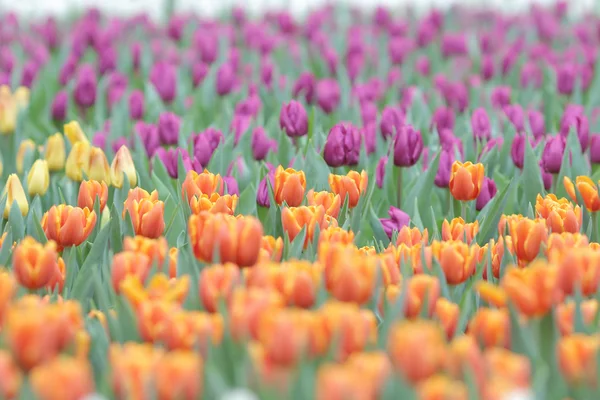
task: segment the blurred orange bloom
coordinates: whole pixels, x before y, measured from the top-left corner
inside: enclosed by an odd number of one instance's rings
[[[113,288],[116,293],[120,293],[121,284],[127,275],[132,275],[138,278],[140,282],[145,282],[151,267],[151,261],[149,257],[143,253],[131,251],[124,251],[113,255],[111,276]]]
[[[344,364],[324,364],[318,368],[316,382],[316,400],[353,400],[372,399],[377,397],[374,391],[374,385],[357,370]]]
[[[572,302],[559,304],[556,309],[556,318],[558,327],[561,335],[565,336],[574,333],[574,325],[576,308],[576,304]],[[580,305],[581,314],[585,325],[589,325],[593,323],[599,308],[598,300],[594,299],[587,300],[584,300]]]
[[[473,164],[470,162],[463,163],[459,161],[455,161],[452,166],[449,184],[450,192],[455,199],[461,201],[468,201],[475,200],[479,195],[484,178],[484,165],[479,163]]]
[[[256,288],[250,288],[238,287],[233,292],[229,305],[229,309],[230,327],[232,335],[235,339],[240,340],[248,337],[257,338],[259,322],[263,314],[272,312],[285,306],[285,302],[281,295],[275,290],[268,290]]]
[[[575,185],[580,194],[585,206],[589,212],[594,212],[600,210],[600,198],[597,185],[587,176],[578,176],[576,179]],[[566,176],[564,180],[565,187],[570,197],[576,202],[577,198],[572,181]]]
[[[57,290],[59,294],[62,293],[64,286],[66,278],[66,266],[63,258],[59,256],[57,262],[57,267],[46,287],[51,291]]]
[[[160,273],[152,276],[146,288],[136,275],[127,275],[121,283],[120,290],[123,295],[128,299],[134,308],[138,308],[143,302],[157,300],[169,303],[183,304],[188,293],[190,282],[189,276],[185,275],[178,278],[170,278],[166,275]]]
[[[573,334],[573,335],[562,337],[557,344],[557,354],[559,369],[567,381],[573,384],[582,384],[595,385],[597,382],[597,362],[596,364],[597,355],[600,345],[600,340],[597,335],[591,336],[580,334]]]
[[[58,268],[58,254],[56,250],[56,242],[50,241],[43,245],[39,243],[33,238],[28,236],[21,241],[15,248],[13,258],[13,268],[15,276],[19,284],[30,290],[34,290],[39,289],[47,285],[54,276]]]
[[[348,197],[348,207],[353,208],[357,206],[361,195],[365,194],[368,184],[368,174],[363,170],[360,174],[356,171],[351,171],[346,175],[341,175],[329,174],[329,184],[332,192],[340,196],[341,203],[344,204],[347,195]]]
[[[489,240],[491,241],[483,247],[480,248],[480,253],[478,258],[479,262],[484,262],[483,273],[483,278],[487,280],[488,278],[487,274],[488,266],[488,256],[487,252],[491,251],[490,257],[491,259],[491,267],[492,275],[498,280],[500,276],[500,269],[505,249],[505,238],[499,235],[497,243],[494,239]]]
[[[320,232],[319,241],[319,245],[323,242],[332,242],[341,243],[349,245],[353,244],[354,240],[354,233],[350,230],[346,230],[337,226],[331,226]]]
[[[515,254],[520,264],[525,265],[537,258],[542,248],[542,244],[547,241],[548,233],[545,221],[539,219],[533,220],[526,218],[517,221],[511,221],[509,229]]]
[[[508,232],[512,223],[514,222],[518,222],[526,218],[522,215],[520,214],[516,214],[508,215],[502,214],[499,221],[498,226],[499,237],[500,236],[505,236]]]
[[[112,388],[117,399],[124,399],[141,400],[149,397],[151,385],[154,381],[154,372],[158,364],[164,355],[164,350],[147,343],[143,344],[133,342],[129,342],[124,344],[112,343],[109,349],[109,360],[111,367],[111,372]]]
[[[431,245],[431,251],[436,260],[438,261],[448,283],[452,285],[463,283],[475,273],[479,250],[477,245],[472,246],[460,241],[447,241],[443,242],[437,241],[433,241]]]
[[[223,195],[224,191],[224,183],[222,177],[218,174],[213,174],[206,170],[199,174],[193,170],[189,170],[182,185],[182,193],[183,199],[186,199],[189,204],[194,196],[200,197],[203,193],[209,196],[215,193]]]
[[[332,193],[326,191],[316,192],[312,188],[307,194],[308,206],[323,206],[327,215],[337,219],[340,211],[341,205],[341,198],[338,194]]]
[[[241,267],[253,266],[258,260],[262,243],[263,229],[261,223],[257,218],[250,216],[243,216],[235,217],[224,214],[214,214],[204,211],[199,214],[194,214],[189,218],[188,230],[195,257],[204,262],[212,262],[216,251],[218,251],[219,261],[223,263],[234,263]]]
[[[578,286],[584,296],[592,296],[597,292],[600,281],[600,252],[587,248],[583,248],[576,251],[566,251],[562,257],[558,266],[558,275],[557,279],[559,287],[565,295],[572,295]]]
[[[458,323],[460,315],[460,309],[458,305],[444,298],[439,298],[435,304],[435,309],[434,314],[436,318],[440,323],[446,333],[447,338],[450,339],[454,336]]]
[[[123,241],[123,251],[127,251],[138,252],[146,255],[149,259],[151,265],[155,265],[159,271],[163,271],[167,257],[170,252],[167,241],[163,236],[154,239],[139,235],[134,236],[136,237],[125,237]],[[169,260],[169,276],[172,278],[176,277],[175,273],[176,271],[176,266],[171,266],[171,260]]]
[[[548,229],[555,233],[569,232],[574,233],[578,233],[582,223],[582,212],[579,206],[574,206],[565,198],[558,199],[555,194],[549,194],[543,198],[538,194],[536,201],[536,212],[539,217],[545,219]]]
[[[564,232],[560,234],[556,233],[550,234],[547,241],[547,247],[546,251],[549,261],[553,263],[559,263],[562,258],[572,250],[577,249],[589,248],[590,244],[589,244],[587,236],[579,233],[572,233]]]
[[[192,213],[197,214],[204,210],[212,213],[222,213],[232,215],[234,214],[238,201],[238,195],[220,195],[217,193],[213,193],[209,195],[203,194],[191,198],[190,205]]]
[[[441,290],[440,283],[437,277],[431,275],[417,274],[407,279],[406,284],[407,292],[405,296],[404,315],[408,318],[418,318],[422,313],[426,317],[432,317],[438,300],[441,294]],[[400,296],[402,288],[398,285],[390,285],[385,291],[385,296],[389,305],[392,306]],[[423,307],[427,304],[427,309],[424,313]]]
[[[446,370],[451,377],[458,379],[465,379],[465,373],[471,373],[479,390],[481,390],[485,382],[486,375],[483,354],[476,340],[470,335],[456,336],[449,344],[448,349],[448,355],[446,359]]]
[[[158,193],[155,189],[151,194],[144,190],[138,187],[129,191],[128,196],[124,203],[123,218],[125,218],[128,212],[131,218],[135,234],[145,236],[149,238],[159,238],[163,233],[165,228],[164,215],[164,202],[158,200]]]
[[[514,353],[506,349],[497,347],[487,349],[484,353],[484,358],[488,375],[508,381],[516,388],[528,388],[530,385],[530,379],[531,371],[530,360],[525,356]]]
[[[303,171],[297,171],[291,168],[284,169],[282,166],[278,166],[275,172],[274,187],[274,198],[277,204],[282,205],[285,201],[289,207],[298,207],[302,204],[306,187],[306,178]]]
[[[203,376],[203,366],[201,357],[195,351],[172,351],[165,354],[157,364],[154,372],[157,398],[160,400],[175,400],[182,399],[189,400],[201,398],[203,382],[199,377]]]
[[[48,239],[53,240],[58,244],[59,250],[64,247],[77,246],[85,241],[95,227],[97,217],[95,212],[87,208],[71,207],[73,206],[61,204],[52,206],[44,215],[41,222],[42,227]]]
[[[510,345],[510,322],[508,310],[504,309],[479,308],[471,320],[468,327],[468,333],[474,337],[479,343],[485,347],[499,346],[508,348]]]
[[[427,245],[429,241],[428,232],[426,228],[421,232],[417,227],[410,228],[407,226],[403,226],[399,232],[396,243],[397,247],[404,243],[407,246],[414,246],[418,244],[422,244]]]
[[[418,384],[416,389],[419,400],[437,400],[441,399],[448,400],[466,400],[469,398],[467,388],[463,382],[451,379],[445,375],[437,374],[436,375],[429,377]]]
[[[468,245],[472,242],[479,229],[479,224],[478,220],[473,223],[467,223],[460,217],[458,217],[449,222],[445,218],[442,224],[442,240],[447,241],[453,240],[458,241],[465,241]]]
[[[213,265],[205,267],[200,273],[199,282],[199,293],[200,299],[205,309],[209,312],[213,313],[218,312],[219,301],[223,301],[226,307],[232,294],[233,290],[240,280],[241,275],[237,265],[231,263],[227,263],[222,265]]]
[[[224,322],[223,315],[194,311],[178,310],[168,314],[162,321],[164,329],[160,329],[157,337],[157,341],[165,345],[168,350],[191,350],[200,351],[201,355],[206,356],[208,351],[209,345],[217,345],[221,343],[224,331]]]
[[[103,180],[102,182],[91,180],[86,181],[82,181],[79,189],[78,200],[78,207],[83,209],[87,207],[87,208],[94,211],[94,204],[97,197],[99,199],[100,209],[101,213],[103,211],[106,205],[108,198],[108,188],[107,184]]]
[[[337,220],[326,215],[324,207],[320,206],[302,206],[300,207],[284,207],[281,212],[281,219],[284,231],[288,235],[290,242],[295,239],[305,226],[306,228],[306,234],[304,244],[305,249],[313,239],[317,224],[321,231],[330,226],[337,226]]]
[[[31,388],[39,400],[78,400],[83,398],[95,391],[94,379],[91,366],[87,360],[62,356],[35,368],[31,371],[29,379],[31,384]]]
[[[8,271],[0,268],[0,329],[1,329],[4,316],[6,308],[9,306],[17,290],[17,284],[15,279],[12,274]]]
[[[262,237],[260,253],[259,258],[260,262],[265,262],[272,261],[277,262],[281,261],[282,256],[283,252],[283,239],[280,237],[276,238],[269,235],[267,235]]]
[[[16,399],[20,391],[23,378],[20,370],[9,353],[4,350],[0,350],[0,375],[2,378],[0,381],[0,397],[7,399]]]

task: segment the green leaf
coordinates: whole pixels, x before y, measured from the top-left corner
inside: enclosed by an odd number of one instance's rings
[[[540,169],[538,165],[538,160],[532,148],[528,136],[525,139],[525,154],[523,170],[521,179],[523,184],[521,185],[524,191],[525,208],[529,204],[535,204],[536,202],[537,195],[545,193],[545,192]]]
[[[25,232],[25,224],[24,219],[18,204],[15,200],[11,205],[8,219],[8,223],[12,230],[13,236],[13,240],[18,241],[24,238]]]
[[[247,215],[257,215],[256,193],[256,189],[254,184],[250,184],[240,195],[238,204],[236,210],[238,214]]]
[[[477,242],[481,245],[488,243],[491,238],[495,237],[499,221],[505,209],[505,205],[509,197],[511,197],[517,186],[518,179],[513,178],[509,184],[500,192],[496,194],[494,198],[486,208],[478,215],[477,220],[481,227],[477,236]]]

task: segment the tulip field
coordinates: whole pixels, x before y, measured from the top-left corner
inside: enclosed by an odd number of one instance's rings
[[[300,17],[281,10],[253,16],[236,7],[217,19],[176,13],[161,22],[144,15],[114,16],[91,9],[79,15],[34,20],[0,13],[0,279],[0,399],[316,400],[509,400],[522,399],[591,400],[600,398],[600,58],[600,15],[572,16],[567,0],[548,7],[535,6],[520,15],[462,7],[418,13],[404,8],[367,11],[331,4]]]

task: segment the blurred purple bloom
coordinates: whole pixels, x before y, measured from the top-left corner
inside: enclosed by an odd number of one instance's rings
[[[199,28],[194,32],[193,39],[193,45],[195,50],[199,53],[201,61],[206,64],[210,65],[215,62],[218,56],[219,44],[219,39],[217,35],[209,32],[205,29]]]
[[[255,160],[260,161],[266,158],[267,155],[270,150],[275,150],[277,147],[277,142],[274,140],[269,138],[262,127],[256,127],[252,132],[251,145],[252,149],[252,153]]]
[[[207,128],[206,130],[197,134],[192,136],[194,160],[201,164],[204,168],[208,165],[214,152],[223,140],[223,136],[222,132],[214,128]]]
[[[495,183],[492,179],[488,177],[484,177],[484,180],[481,189],[480,193],[476,200],[476,210],[481,211],[493,198],[497,192],[497,188]]]
[[[383,186],[384,179],[385,177],[385,173],[388,161],[388,157],[386,156],[382,156],[378,162],[376,169],[376,185],[381,189]]]
[[[557,89],[559,93],[564,95],[568,95],[572,94],[575,86],[577,75],[577,70],[575,65],[570,63],[561,65],[557,69],[556,73],[557,85]]]
[[[226,192],[231,195],[235,195],[239,196],[240,194],[238,184],[236,179],[232,176],[223,176],[223,181],[225,185]]]
[[[219,96],[224,96],[232,92],[235,84],[236,77],[235,70],[233,66],[230,62],[226,62],[220,66],[217,71],[216,82],[216,91]]]
[[[396,37],[391,39],[388,45],[388,53],[390,60],[392,64],[402,64],[407,56],[413,51],[415,47],[414,42],[411,38],[407,37]]]
[[[454,135],[452,131],[448,129],[444,129],[439,133],[439,137],[440,143],[442,149],[446,149],[452,152],[458,151],[458,152],[462,158],[464,155],[464,149],[462,141]]]
[[[153,156],[156,151],[160,146],[160,138],[158,132],[158,128],[156,125],[148,123],[142,121],[138,121],[135,125],[134,130],[136,132],[144,146],[147,156],[149,157]]]
[[[273,188],[274,188],[275,169],[271,168],[269,173],[260,182],[257,191],[257,195],[256,200],[258,205],[264,207],[270,207],[269,188],[268,180]]]
[[[334,111],[338,107],[340,100],[340,89],[337,80],[330,78],[326,79],[323,79],[319,81],[316,87],[316,95],[318,104],[324,112],[328,114]]]
[[[423,150],[423,142],[421,132],[415,129],[410,125],[403,125],[394,138],[394,165],[401,167],[409,167],[414,165],[418,160]]]
[[[262,105],[260,98],[257,94],[250,93],[248,97],[236,104],[235,110],[235,114],[248,116],[253,117],[257,116],[259,112]]]
[[[149,78],[154,87],[163,101],[170,104],[175,98],[177,94],[177,67],[165,61],[159,61],[152,66],[150,73]]]
[[[511,100],[511,87],[507,86],[499,86],[494,88],[491,95],[491,100],[492,106],[498,109],[502,109],[506,106],[510,104]]]
[[[129,147],[128,139],[125,137],[119,137],[113,141],[111,146],[114,153],[115,153],[123,146]]]
[[[108,133],[105,131],[99,131],[94,134],[94,135],[91,142],[93,146],[97,147],[103,150],[107,149],[106,148],[106,144],[108,137]]]
[[[97,87],[96,75],[92,66],[87,63],[80,67],[78,72],[74,90],[74,99],[77,105],[83,108],[88,108],[95,104]]]
[[[64,90],[60,90],[56,95],[52,103],[51,108],[51,112],[53,120],[61,121],[66,118],[66,113],[68,101],[68,93]]]
[[[384,218],[380,219],[383,228],[388,237],[391,239],[394,231],[400,231],[404,226],[408,226],[410,223],[410,216],[398,208],[391,206],[388,212],[390,218]]]
[[[366,150],[366,154],[371,154],[375,152],[376,148],[377,141],[376,134],[377,136],[377,131],[375,123],[371,123],[366,125],[361,128],[361,133]]]
[[[308,72],[303,72],[298,78],[294,84],[292,91],[293,97],[297,98],[302,95],[304,96],[307,104],[312,104],[315,90],[316,86],[316,81],[312,73]]]
[[[461,56],[467,54],[467,43],[465,35],[461,33],[446,33],[442,38],[441,49],[442,55],[446,58],[454,56]]]
[[[590,158],[592,163],[596,164],[600,164],[600,134],[593,134],[590,138]]]
[[[520,133],[525,130],[525,117],[524,112],[521,106],[517,104],[513,104],[504,107],[504,112],[506,116],[517,132]]]
[[[374,102],[370,101],[366,101],[360,103],[361,118],[363,125],[367,125],[371,124],[376,125],[377,123],[377,119],[378,111],[377,106]]]
[[[451,172],[452,165],[455,160],[454,153],[449,149],[442,149],[439,160],[438,169],[434,181],[435,185],[441,188],[447,188],[449,184]]]
[[[544,187],[546,191],[550,191],[552,187],[553,181],[553,175],[545,170],[542,163],[541,159],[539,165],[540,166],[540,170]]]
[[[177,115],[171,112],[164,112],[159,115],[158,124],[157,124],[160,141],[162,145],[176,145],[178,142],[180,130],[181,122],[181,118]]]
[[[517,134],[514,138],[511,147],[511,157],[513,162],[517,168],[522,169],[524,165],[525,151],[525,143],[526,137],[521,134]]]
[[[129,110],[130,118],[134,120],[138,120],[143,118],[144,113],[145,109],[145,101],[143,92],[139,90],[134,90],[130,93],[129,100]]]
[[[176,179],[178,176],[178,161],[181,154],[182,161],[186,171],[189,171],[192,167],[188,152],[184,149],[180,148],[172,148],[166,149],[160,146],[154,155],[158,157],[165,167],[170,177]]]
[[[204,80],[209,70],[209,66],[206,64],[202,62],[198,62],[193,64],[192,69],[192,80],[194,87],[196,87],[200,85]]]
[[[26,87],[31,88],[34,81],[37,76],[39,69],[39,64],[34,61],[30,59],[23,67],[21,82],[21,85]]]
[[[287,104],[283,103],[280,113],[280,128],[285,131],[288,136],[293,137],[297,137],[306,135],[308,131],[308,117],[303,105],[299,101],[292,100]]]
[[[573,111],[574,112],[566,112],[561,121],[560,135],[566,139],[567,139],[572,128],[575,132],[581,145],[582,152],[585,152],[589,144],[589,136],[590,130],[588,118],[582,113]]]
[[[546,133],[545,128],[545,122],[544,115],[540,112],[536,110],[530,110],[528,113],[529,126],[534,137],[537,140],[541,139]]]
[[[416,61],[415,68],[419,74],[420,74],[425,77],[430,75],[430,62],[428,57],[426,56],[420,56]]]
[[[491,80],[494,76],[495,71],[495,67],[493,58],[487,55],[482,58],[481,65],[481,76],[483,80],[487,81]]]
[[[233,118],[230,125],[230,132],[234,132],[234,145],[237,145],[242,136],[243,136],[250,126],[252,119],[251,117],[246,115],[234,114]]]
[[[552,174],[558,174],[561,168],[563,156],[565,151],[566,142],[563,136],[559,135],[557,136],[547,136],[546,143],[542,155],[542,165],[545,171]]]
[[[331,167],[339,167],[345,165],[350,166],[357,165],[360,157],[361,141],[361,134],[358,128],[347,122],[342,122],[333,126],[329,132],[324,148],[323,157],[327,164]]]
[[[477,140],[489,140],[491,137],[491,124],[487,113],[484,108],[478,108],[473,111],[471,118],[471,126],[473,133],[474,138]]]
[[[455,116],[454,112],[451,108],[442,106],[436,109],[432,117],[431,126],[436,128],[438,133],[446,129],[453,131],[455,122]]]
[[[395,137],[396,134],[405,123],[405,117],[404,113],[400,109],[396,107],[389,106],[384,108],[381,117],[380,128],[383,138]]]

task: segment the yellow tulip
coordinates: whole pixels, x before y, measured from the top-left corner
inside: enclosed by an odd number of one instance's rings
[[[16,162],[16,166],[18,174],[22,174],[23,172],[25,156],[30,152],[34,152],[36,149],[36,144],[30,139],[24,139],[20,144],[17,153]]]
[[[117,152],[111,165],[110,173],[110,177],[113,187],[121,188],[123,184],[123,173],[128,179],[131,187],[136,186],[137,180],[136,170],[130,153],[127,147],[124,144]]]
[[[27,88],[23,87],[18,88],[13,94],[8,86],[4,85],[0,85],[0,134],[8,135],[14,131],[17,121],[17,117],[19,112],[22,108],[26,107],[29,101],[29,91]]]
[[[62,170],[65,166],[66,153],[64,137],[61,133],[56,133],[48,138],[46,146],[45,155],[45,159],[48,163],[48,167],[50,171],[58,171]]]
[[[8,218],[10,211],[13,202],[17,202],[19,208],[23,216],[26,216],[29,210],[29,205],[22,185],[17,175],[12,173],[8,178],[2,195],[6,195],[6,203],[4,213],[4,219]]]
[[[77,142],[84,142],[89,143],[89,142],[78,121],[72,121],[64,125],[64,132],[73,147]]]
[[[66,176],[75,181],[79,181],[83,180],[83,173],[88,174],[91,147],[88,142],[81,141],[74,144],[66,160],[65,168]]]
[[[38,195],[42,196],[47,192],[50,182],[50,178],[49,173],[48,164],[46,160],[38,159],[34,163],[29,173],[27,178],[28,192],[30,196]]]
[[[89,158],[89,166],[87,174],[89,179],[101,182],[103,181],[110,185],[110,167],[106,156],[103,150],[97,147],[92,147],[90,151]]]

